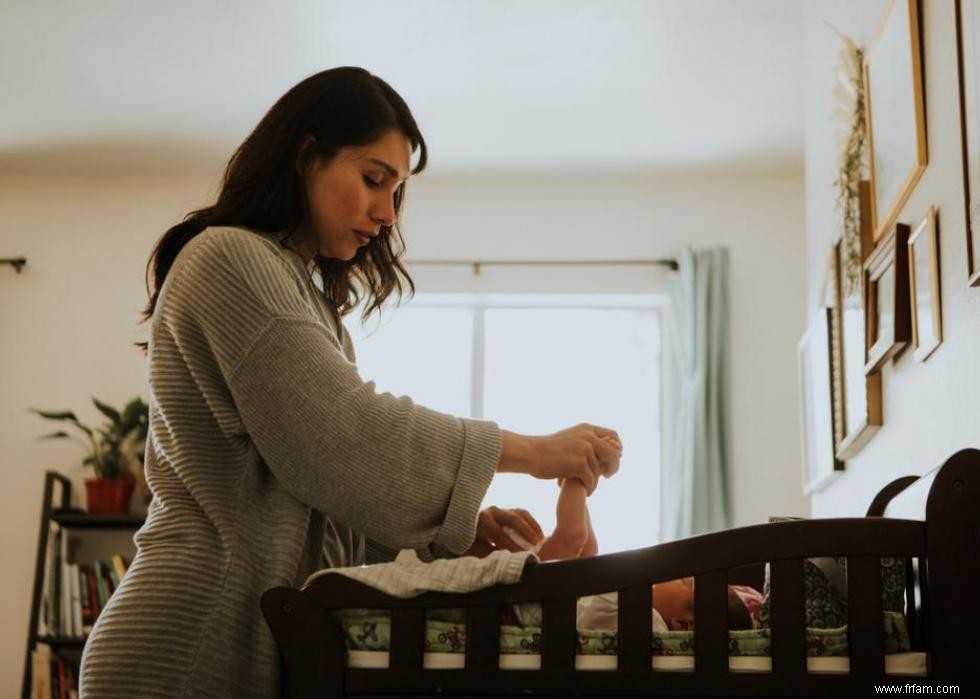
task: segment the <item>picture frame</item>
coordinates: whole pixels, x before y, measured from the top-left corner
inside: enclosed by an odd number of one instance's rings
[[[829,335],[831,375],[831,398],[835,457],[846,436],[846,427],[844,411],[844,376],[841,313],[841,269],[840,242],[831,247],[822,293],[824,306],[830,310]]]
[[[864,264],[864,291],[867,332],[867,346],[865,366],[865,374],[877,373],[884,364],[904,349],[911,340],[911,324],[909,294],[909,263],[908,252],[909,226],[897,221],[888,236],[879,243]]]
[[[800,388],[800,413],[802,441],[803,488],[806,495],[828,484],[843,468],[843,464],[836,456],[834,445],[830,329],[832,310],[821,306],[798,345],[798,361]]]
[[[968,285],[980,287],[980,0],[956,0],[956,15],[963,164],[966,207],[966,252]]]
[[[871,212],[873,243],[882,240],[890,230],[928,163],[919,23],[919,0],[888,0],[878,31],[865,55],[863,68],[866,96],[866,126],[870,157],[871,188],[873,193]]]
[[[866,329],[862,266],[862,273],[853,277],[843,274],[839,275],[841,367],[843,386],[843,408],[844,438],[837,447],[836,456],[841,460],[852,458],[877,432],[883,424],[882,382],[880,373],[866,374],[864,370],[866,359]],[[858,243],[862,264],[871,250],[870,181],[862,180],[859,185],[860,233]],[[842,262],[848,253],[848,242],[842,238],[837,244],[837,256]]]
[[[937,217],[936,207],[930,207],[926,216],[908,238],[909,277],[909,291],[911,318],[912,340],[915,360],[922,362],[942,343],[941,299]]]

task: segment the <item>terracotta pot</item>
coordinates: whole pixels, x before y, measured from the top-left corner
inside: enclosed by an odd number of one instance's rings
[[[89,514],[97,515],[110,514],[128,514],[134,486],[133,479],[112,479],[94,478],[85,480],[87,495],[87,510]]]

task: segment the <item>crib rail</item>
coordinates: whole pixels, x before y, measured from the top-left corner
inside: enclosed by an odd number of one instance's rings
[[[473,605],[495,605],[574,598],[609,591],[609,580],[616,580],[620,589],[645,586],[688,576],[732,569],[751,564],[827,556],[925,556],[925,525],[921,521],[878,518],[836,518],[819,520],[790,521],[741,527],[630,551],[529,566],[520,584],[498,586],[466,594],[429,593],[410,599],[395,598],[339,575],[322,576],[313,581],[304,591],[327,609],[362,607],[394,609],[400,607],[445,608]]]
[[[287,676],[301,677],[288,668],[288,655],[304,655],[306,665],[320,667],[317,679],[306,673],[306,687],[293,687],[291,696],[329,696],[328,685],[340,696],[392,692],[459,695],[524,691],[555,695],[594,691],[603,695],[683,693],[709,694],[822,694],[869,690],[875,680],[885,682],[880,557],[922,558],[926,553],[925,522],[875,517],[780,522],[733,529],[628,552],[529,566],[520,584],[499,586],[463,595],[431,593],[408,599],[394,598],[341,575],[322,576],[301,592],[279,587],[263,596],[263,609],[287,660]],[[818,676],[807,672],[804,608],[803,559],[831,555],[848,557],[848,597],[851,669],[848,675]],[[727,593],[730,570],[767,562],[771,564],[772,673],[734,673],[729,671]],[[694,673],[659,672],[651,668],[651,584],[688,576],[695,575]],[[615,672],[575,671],[577,598],[609,591],[609,581],[615,581],[619,591],[617,666]],[[391,610],[391,640],[388,671],[347,669],[336,673],[337,662],[327,656],[344,654],[343,639],[328,610],[342,608],[385,608]],[[542,603],[541,671],[499,670],[499,607],[525,602]],[[466,608],[467,629],[465,670],[424,670],[425,609]],[[295,624],[296,614],[307,622]]]

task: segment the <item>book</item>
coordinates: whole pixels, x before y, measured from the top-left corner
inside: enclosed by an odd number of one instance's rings
[[[105,586],[105,580],[103,572],[103,563],[99,560],[94,561],[94,573],[98,594],[99,605],[100,609],[104,609],[106,603],[108,598],[108,592]]]
[[[64,673],[64,663],[63,659],[56,655],[52,660],[51,669],[51,696],[57,699],[61,699],[64,695],[65,678]]]
[[[31,656],[32,661],[31,694],[32,699],[48,699],[52,698],[51,675],[51,648],[46,644],[38,642],[33,650]]]
[[[113,567],[116,572],[118,577],[117,579],[120,580],[124,577],[129,565],[125,558],[121,555],[116,554],[112,556]]]
[[[72,626],[73,636],[79,637],[83,635],[83,627],[79,578],[79,566],[76,562],[69,565],[69,572],[71,588],[71,599]]]
[[[98,617],[101,612],[101,607],[99,603],[97,585],[93,568],[90,564],[85,570],[86,583],[89,591],[89,597],[92,605],[93,623]]]
[[[79,583],[81,604],[82,624],[83,633],[87,635],[90,632],[95,620],[94,605],[93,605],[88,584],[88,572],[89,566],[86,564],[79,564]]]
[[[102,565],[102,572],[106,593],[107,600],[110,599],[115,590],[115,586],[112,577],[112,567],[103,562]]]

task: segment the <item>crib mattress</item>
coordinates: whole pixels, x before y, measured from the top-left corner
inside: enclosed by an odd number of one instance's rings
[[[390,615],[357,610],[344,610],[336,614],[344,635],[348,650],[387,652],[390,648]],[[424,652],[436,654],[462,655],[466,644],[466,624],[427,618],[425,625]],[[805,630],[807,656],[815,660],[827,657],[845,659],[849,656],[847,625],[833,629],[809,628]],[[542,636],[540,627],[522,627],[501,624],[499,652],[501,657],[516,655],[540,655]],[[768,627],[750,630],[729,630],[729,654],[732,658],[755,657],[768,660],[771,655],[771,631]],[[692,657],[694,653],[694,630],[680,631],[665,631],[653,630],[652,635],[651,655],[655,658]],[[581,629],[577,630],[577,657],[617,656],[618,637],[615,629]],[[905,616],[899,613],[886,611],[883,616],[884,654],[890,656],[911,651]]]
[[[897,675],[926,676],[926,652],[903,652],[884,655],[886,673]],[[387,651],[362,651],[352,650],[348,652],[347,666],[351,668],[370,669],[388,668],[389,655]],[[812,673],[849,673],[849,657],[812,656],[807,658],[807,670]],[[425,652],[423,658],[424,669],[464,669],[465,654],[450,652]],[[541,656],[537,654],[501,654],[498,667],[503,670],[538,670],[541,665]],[[770,657],[734,656],[729,658],[730,672],[771,672],[772,665]],[[606,655],[577,655],[575,661],[576,670],[589,671],[614,671],[617,667],[617,657]],[[660,671],[690,672],[694,670],[694,656],[652,656],[652,669]]]
[[[387,668],[390,637],[390,616],[366,610],[344,610],[338,614],[348,649],[348,666],[352,668]],[[424,667],[428,669],[462,669],[465,663],[466,624],[429,619],[425,623]],[[814,673],[848,673],[850,664],[848,655],[847,626],[833,629],[806,628],[807,662],[808,671]],[[925,653],[911,652],[904,615],[890,611],[883,614],[886,673],[924,676],[927,670]],[[770,629],[729,630],[729,668],[736,672],[768,672],[772,670]],[[532,670],[540,668],[541,629],[537,627],[517,627],[502,624],[500,636],[499,668],[511,670]],[[694,631],[654,631],[652,635],[651,666],[655,671],[694,671]],[[578,629],[578,647],[575,662],[578,670],[609,671],[617,668],[617,635],[615,630]]]

